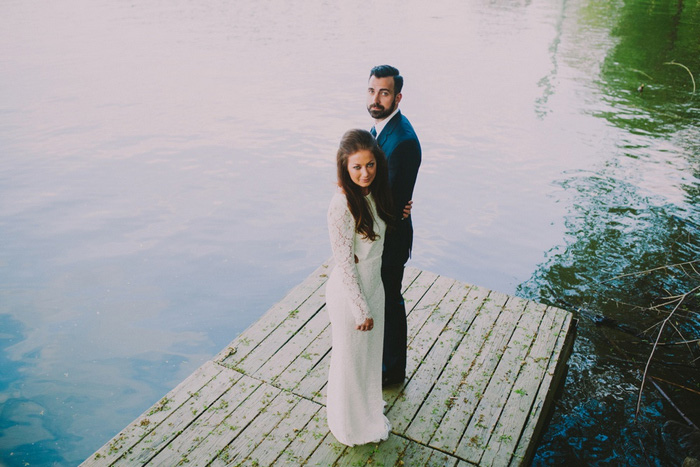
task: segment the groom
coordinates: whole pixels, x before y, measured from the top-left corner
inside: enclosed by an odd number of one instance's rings
[[[385,310],[385,326],[382,381],[384,386],[402,383],[405,377],[407,342],[406,310],[401,292],[401,287],[405,264],[409,258],[413,239],[413,231],[410,209],[413,191],[421,161],[421,149],[419,141],[408,119],[402,115],[398,108],[402,95],[403,78],[397,69],[388,65],[379,65],[371,70],[368,85],[367,108],[374,121],[372,132],[387,157],[389,169],[389,181],[395,209],[396,228],[386,233],[381,272],[386,295]]]

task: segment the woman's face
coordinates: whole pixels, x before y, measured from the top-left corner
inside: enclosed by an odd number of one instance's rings
[[[348,162],[347,169],[351,179],[355,184],[363,188],[363,193],[367,194],[372,183],[376,175],[376,161],[374,156],[370,150],[364,149],[348,156]]]

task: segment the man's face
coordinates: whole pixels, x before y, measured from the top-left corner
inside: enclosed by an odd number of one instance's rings
[[[376,120],[382,120],[389,116],[397,107],[401,99],[401,94],[395,95],[394,90],[394,81],[393,77],[378,78],[375,76],[371,76],[368,83],[367,102],[367,109],[371,116]]]

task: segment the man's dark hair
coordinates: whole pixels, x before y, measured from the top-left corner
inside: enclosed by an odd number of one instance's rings
[[[403,85],[403,77],[399,73],[398,69],[389,65],[380,65],[373,68],[370,73],[370,79],[373,75],[378,78],[393,77],[394,81],[394,89],[395,95],[401,93]]]

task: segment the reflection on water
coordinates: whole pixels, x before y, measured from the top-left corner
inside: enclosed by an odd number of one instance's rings
[[[685,457],[697,457],[700,446],[685,444],[667,433],[667,420],[679,421],[687,432],[687,419],[699,423],[697,338],[700,331],[700,300],[694,291],[700,284],[700,227],[698,219],[698,108],[690,76],[681,74],[671,62],[682,55],[692,69],[698,70],[696,30],[700,20],[700,9],[680,2],[655,4],[627,5],[617,10],[612,35],[617,41],[603,59],[600,72],[602,97],[590,114],[608,121],[615,130],[610,151],[592,169],[564,171],[555,182],[562,187],[569,213],[564,216],[566,231],[563,241],[549,252],[549,257],[519,289],[517,293],[576,311],[581,321],[566,387],[538,453],[536,464],[559,465],[570,463],[644,465],[680,465]],[[665,318],[669,317],[648,370],[639,414],[635,421],[639,389],[652,348]],[[599,15],[585,18],[589,26],[598,23]]]
[[[256,2],[157,2],[148,4],[75,0],[58,5],[8,1],[0,7],[0,263],[0,464],[76,465],[226,344],[330,255],[324,215],[333,189],[335,147],[345,129],[370,125],[362,97],[369,68],[380,63],[395,63],[407,79],[401,107],[419,132],[425,155],[415,195],[416,244],[412,264],[454,278],[576,310],[581,323],[567,384],[534,463],[542,464],[626,462],[637,466],[682,460],[684,449],[663,439],[661,424],[680,415],[651,387],[647,387],[638,424],[632,421],[641,374],[650,347],[637,334],[655,325],[668,311],[650,311],[660,297],[689,290],[700,281],[693,268],[661,270],[652,275],[612,277],[698,259],[698,101],[687,72],[670,61],[682,63],[697,75],[700,65],[697,37],[700,8],[687,2],[468,2],[292,3],[275,0]],[[696,395],[682,388],[697,387],[695,349],[661,349],[653,375],[681,386],[663,386],[667,394],[698,424]],[[697,302],[688,301],[672,325],[689,341],[698,335]]]

